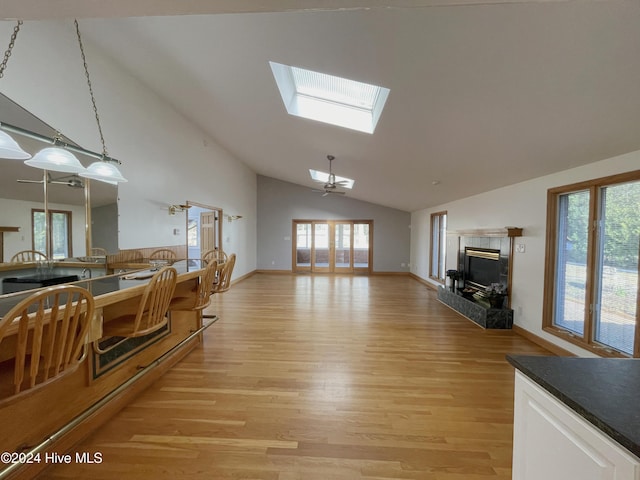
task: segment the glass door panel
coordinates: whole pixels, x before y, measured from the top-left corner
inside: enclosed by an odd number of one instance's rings
[[[638,277],[639,268],[638,251],[640,243],[640,236],[637,228],[633,229],[631,218],[640,198],[640,182],[635,182],[602,188],[600,194],[600,204],[601,226],[598,232],[598,243],[596,289],[596,298],[594,311],[595,329],[595,341],[630,355],[635,353],[635,319],[637,318],[639,282]]]
[[[310,270],[311,264],[312,232],[312,223],[297,223],[295,226],[295,269],[299,271]]]
[[[335,233],[334,252],[334,271],[347,272],[351,272],[353,268],[352,261],[352,227],[351,222],[347,223],[335,223],[334,228]]]
[[[355,268],[360,273],[368,273],[371,269],[371,232],[372,222],[345,220],[336,221],[322,220],[293,220],[292,267],[293,272],[353,273]]]
[[[319,272],[330,272],[330,248],[329,223],[319,223],[313,222],[313,241],[312,264],[312,271]]]
[[[370,223],[354,223],[354,232],[353,243],[354,247],[353,251],[354,261],[354,269],[370,269],[370,263],[370,227]]]

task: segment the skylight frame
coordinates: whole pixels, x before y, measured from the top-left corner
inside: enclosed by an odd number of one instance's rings
[[[277,85],[286,109],[289,114],[367,133],[373,134],[389,94],[390,90],[387,88],[313,71],[269,61]],[[302,79],[308,83],[303,85],[295,79]],[[365,97],[364,91],[371,92]]]

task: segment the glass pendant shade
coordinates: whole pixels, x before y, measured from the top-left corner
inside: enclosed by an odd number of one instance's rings
[[[53,171],[69,173],[80,173],[86,170],[75,156],[68,151],[60,148],[50,147],[40,151],[30,159],[25,161],[24,163],[30,166],[37,168],[45,169],[49,171]]]
[[[23,160],[31,158],[31,154],[23,150],[18,144],[11,136],[4,132],[0,131],[0,158],[9,159],[14,159]]]
[[[100,181],[116,185],[117,183],[128,182],[122,175],[116,166],[111,163],[103,161],[98,161],[93,163],[83,172],[79,174],[82,177]]]

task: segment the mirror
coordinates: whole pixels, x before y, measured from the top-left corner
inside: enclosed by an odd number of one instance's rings
[[[105,249],[109,253],[116,253],[118,249],[117,202],[117,186],[98,181],[92,181],[66,173],[56,172],[47,172],[48,188],[44,189],[45,171],[25,165],[22,160],[0,159],[0,227],[20,227],[20,232],[8,231],[3,236],[3,260],[8,261],[17,251],[33,249],[32,234],[32,209],[43,209],[46,191],[49,210],[71,211],[71,226],[70,231],[71,249],[70,256],[82,256],[91,255],[90,249],[96,247]],[[55,130],[4,95],[0,94],[0,122],[15,126],[48,137],[57,136]],[[49,145],[19,134],[9,133],[23,148],[32,155]],[[97,159],[78,153],[74,153],[85,167]],[[63,137],[64,142],[74,144],[70,139]],[[85,219],[89,219],[90,228],[86,228]],[[90,232],[90,238],[86,238],[86,232]]]

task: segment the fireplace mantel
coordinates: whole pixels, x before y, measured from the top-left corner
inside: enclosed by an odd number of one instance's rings
[[[471,237],[521,237],[523,234],[523,228],[519,227],[513,227],[510,226],[502,228],[495,228],[459,230],[448,231],[447,233],[453,235]]]

